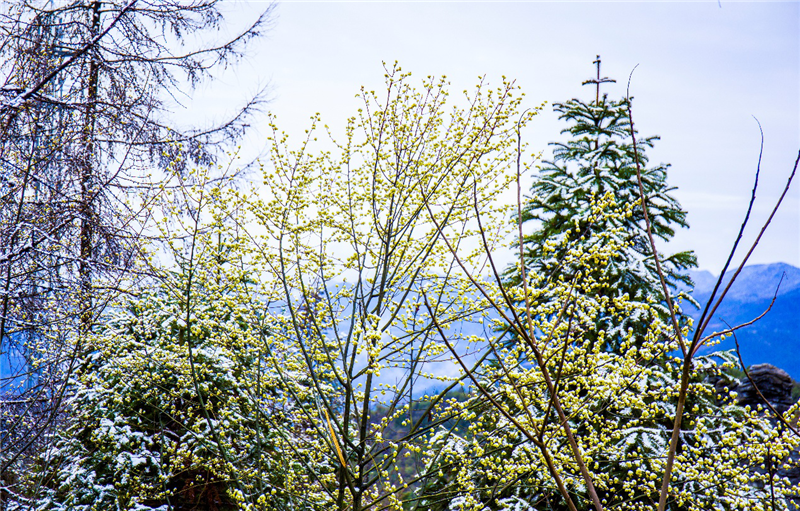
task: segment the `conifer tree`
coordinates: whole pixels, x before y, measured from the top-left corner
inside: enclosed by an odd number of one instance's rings
[[[115,307],[91,340],[96,349],[83,363],[70,383],[74,394],[67,404],[70,413],[52,446],[43,456],[28,484],[44,481],[44,487],[12,496],[21,509],[87,511],[99,510],[188,510],[283,509],[287,505],[287,489],[303,494],[302,484],[290,478],[294,451],[286,443],[311,443],[297,434],[303,426],[295,411],[281,405],[274,372],[255,353],[269,335],[259,324],[258,310],[246,303],[243,291],[250,283],[247,273],[232,271],[224,259],[234,251],[222,249],[201,262],[164,275],[164,281]]]
[[[566,142],[553,142],[553,159],[543,163],[522,210],[522,222],[536,228],[523,238],[524,258],[527,273],[548,280],[560,279],[571,280],[577,276],[570,254],[592,250],[594,245],[614,243],[619,247],[618,254],[595,277],[604,282],[597,291],[598,299],[619,297],[627,294],[632,301],[651,302],[664,320],[669,314],[647,236],[636,171],[636,161],[628,112],[629,99],[612,100],[600,92],[601,84],[615,82],[600,75],[600,56],[596,59],[597,76],[582,84],[597,86],[594,101],[575,99],[553,105],[560,118],[570,125],[561,132],[570,136]],[[674,197],[666,179],[668,164],[649,166],[646,151],[659,137],[637,137],[638,160],[653,235],[662,241],[670,241],[677,227],[687,227],[686,213]],[[696,266],[696,258],[692,250],[667,256],[660,254],[665,280],[674,291],[680,282],[691,283],[681,271]],[[598,332],[604,328],[607,346],[615,350],[630,327],[639,332],[649,319],[636,317],[613,327],[600,316]],[[627,216],[592,214],[592,206],[600,203],[605,211],[617,206],[627,207]],[[509,284],[519,284],[520,274],[518,266],[508,272]]]

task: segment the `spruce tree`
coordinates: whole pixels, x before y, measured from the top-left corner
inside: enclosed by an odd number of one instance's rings
[[[287,506],[286,487],[294,489],[287,475],[294,460],[286,443],[301,444],[299,417],[280,405],[275,374],[252,354],[263,338],[252,311],[242,309],[241,288],[249,285],[246,276],[231,276],[221,261],[218,266],[195,266],[191,281],[187,270],[167,275],[164,281],[109,312],[91,339],[95,351],[83,361],[70,383],[69,415],[52,439],[52,446],[41,457],[29,484],[46,484],[32,489],[33,499],[21,494],[11,498],[20,501],[18,509],[57,511],[234,510],[255,502],[267,492],[273,510]],[[194,291],[189,298],[184,290],[190,285]],[[187,317],[193,319],[187,329]]]
[[[528,274],[547,280],[562,278],[568,280],[576,277],[568,255],[576,249],[585,251],[600,243],[616,243],[620,248],[616,257],[593,276],[602,282],[598,289],[598,299],[628,295],[632,300],[652,303],[664,320],[669,313],[649,242],[640,197],[631,126],[628,116],[628,99],[612,100],[600,92],[600,85],[614,81],[600,76],[600,56],[596,59],[597,75],[583,84],[596,86],[595,100],[587,102],[577,99],[555,104],[554,109],[569,126],[560,133],[570,135],[567,141],[553,143],[553,160],[543,162],[522,209],[522,222],[535,229],[523,237],[524,263]],[[676,227],[687,227],[686,214],[671,193],[674,189],[667,184],[668,163],[650,166],[645,152],[660,137],[637,137],[638,160],[653,236],[667,242],[673,237]],[[680,282],[691,283],[683,271],[696,265],[696,258],[692,250],[667,256],[659,253],[665,278],[672,291],[676,291]],[[618,349],[627,330],[642,331],[649,318],[633,317],[624,324],[609,325],[601,318],[596,318],[598,330],[605,329],[605,348]],[[520,272],[518,267],[508,270],[509,284],[520,284]],[[602,215],[597,211],[626,208],[627,215]]]

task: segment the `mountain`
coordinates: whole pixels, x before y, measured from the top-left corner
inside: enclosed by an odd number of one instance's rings
[[[753,324],[736,331],[736,336],[740,344],[742,357],[746,365],[768,363],[783,369],[795,380],[800,380],[800,268],[783,263],[746,266],[739,275],[706,329],[706,334],[726,329],[728,324],[733,326],[752,321],[767,310],[774,297],[775,301],[770,311],[762,318]],[[710,296],[717,279],[708,271],[694,271],[688,273],[695,283],[693,296],[703,307]],[[702,353],[736,348],[733,338],[729,338],[718,345],[701,349]],[[683,307],[689,315],[698,320],[702,310],[696,310],[690,304]],[[730,280],[734,272],[730,271],[725,274],[718,296]]]

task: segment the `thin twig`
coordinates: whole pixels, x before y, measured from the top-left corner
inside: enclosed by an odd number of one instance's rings
[[[790,188],[792,181],[796,174],[798,166],[800,163],[800,150],[791,173],[787,180],[784,190],[775,205],[770,215],[762,227],[758,235],[727,285],[725,289],[712,310],[710,314],[713,318],[714,313],[740,273],[760,241],[781,205]],[[698,330],[695,334],[692,346],[690,347],[690,351],[693,355],[698,349],[699,338],[702,334],[702,330]]]
[[[783,415],[777,411],[762,393],[746,368],[741,355],[738,339],[734,332],[733,336],[736,347],[737,356],[745,375],[761,399],[773,413],[778,421],[780,422],[790,430],[797,436],[800,437],[800,432],[783,418]]]
[[[697,331],[704,331],[714,311],[708,314],[710,306],[714,302],[716,295],[743,236],[744,231],[749,221],[750,216],[753,209],[759,182],[764,143],[764,135],[760,123],[756,117],[760,133],[760,146],[759,153],[753,186],[749,203],[744,219],[724,265],[717,280],[710,296],[697,323]]]
[[[646,195],[644,190],[636,140],[634,122],[633,122],[630,92],[630,83],[633,73],[638,65],[631,72],[628,82],[628,86],[626,94],[627,107],[634,153],[634,157],[636,169],[637,181],[640,194],[640,199],[650,245],[659,279],[669,310],[675,337],[679,344],[685,357],[688,351],[682,338],[680,329],[666,281],[664,277],[654,239],[646,201]]]
[[[714,338],[725,335],[731,334],[737,330],[751,325],[763,318],[772,308],[777,298],[778,291],[781,283],[785,275],[785,271],[781,277],[774,295],[767,309],[755,318],[745,323],[732,327],[726,324],[729,328],[720,332],[716,332],[710,335],[705,337],[699,342],[699,346],[701,346],[708,341]]]

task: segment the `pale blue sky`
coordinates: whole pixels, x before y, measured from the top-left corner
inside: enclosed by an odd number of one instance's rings
[[[449,76],[453,92],[472,87],[480,75],[497,84],[502,75],[516,79],[526,93],[529,106],[591,96],[591,91],[579,83],[592,75],[595,54],[602,54],[603,74],[619,81],[606,89],[611,96],[622,96],[630,69],[639,64],[633,80],[634,114],[641,135],[660,134],[662,139],[650,153],[651,161],[672,163],[668,181],[679,188],[675,193],[689,214],[690,229],[678,233],[668,251],[695,249],[702,269],[719,270],[744,214],[758,155],[759,133],[753,115],[759,118],[766,134],[761,187],[755,221],[764,219],[781,189],[800,148],[800,3],[750,3],[712,2],[528,2],[508,3],[410,2],[293,2],[278,5],[276,25],[266,38],[253,46],[251,56],[216,86],[202,92],[203,112],[219,114],[265,82],[270,82],[272,101],[267,108],[276,114],[283,129],[300,137],[310,115],[319,111],[328,124],[340,126],[358,105],[353,97],[362,84],[374,89],[382,86],[382,61],[396,61],[420,79],[428,74]],[[783,262],[800,267],[800,178],[751,263]],[[547,151],[547,143],[558,139],[561,126],[549,106],[526,135],[533,147]],[[226,4],[232,20],[241,23],[267,4],[255,2],[233,2]],[[254,131],[245,142],[249,150],[263,143],[263,136]]]

